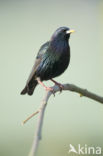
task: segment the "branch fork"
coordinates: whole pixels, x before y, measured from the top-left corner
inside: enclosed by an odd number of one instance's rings
[[[45,110],[47,103],[50,97],[53,93],[52,91],[47,91],[46,90],[45,95],[41,103],[41,105],[39,109],[34,113],[27,118],[27,119],[22,122],[24,124],[30,119],[34,116],[39,113],[38,121],[37,126],[36,132],[34,138],[31,150],[29,154],[29,156],[36,156],[36,153],[38,148],[39,142],[41,138],[41,134],[43,122]],[[73,84],[62,84],[63,87],[62,90],[66,90],[78,93],[81,96],[79,97],[83,97],[84,96],[96,101],[103,104],[103,97],[102,97],[91,92],[86,89],[83,89]],[[55,86],[51,87],[54,91],[55,94],[56,92],[60,91],[60,87],[57,86],[59,85],[53,85]]]

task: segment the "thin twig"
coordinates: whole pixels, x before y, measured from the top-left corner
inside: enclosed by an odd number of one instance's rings
[[[40,109],[38,110],[32,114],[27,118],[23,121],[22,120],[22,125],[23,125],[34,116],[40,112]]]
[[[39,113],[38,121],[37,125],[37,129],[35,134],[32,146],[29,156],[35,156],[36,154],[40,139],[41,139],[41,134],[43,122],[45,110],[47,103],[49,99],[52,94],[52,92],[50,91],[46,91],[46,93],[43,100],[42,101],[41,106],[38,113],[38,110],[36,114]],[[63,90],[67,90],[81,94],[80,95],[80,97],[84,96],[96,101],[102,103],[103,105],[103,97],[97,95],[93,93],[88,91],[87,89],[83,89],[72,84],[64,84]],[[55,93],[61,90],[60,89],[56,84],[54,87],[51,88],[53,88]],[[31,118],[31,117],[35,115],[35,112],[34,114],[30,116],[27,120]]]

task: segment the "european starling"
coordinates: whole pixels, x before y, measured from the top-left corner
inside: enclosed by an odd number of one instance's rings
[[[28,79],[25,87],[22,91],[21,94],[25,94],[32,95],[34,91],[34,90],[38,83],[42,85],[46,90],[51,90],[52,92],[52,88],[48,87],[46,87],[42,81],[46,80],[50,80],[54,82],[56,84],[62,89],[63,86],[52,79],[60,75],[65,71],[69,64],[70,60],[70,49],[68,41],[70,37],[70,34],[75,31],[73,30],[71,30],[67,27],[59,27],[54,33],[49,41],[42,45],[37,55],[34,66],[33,66],[32,70]]]

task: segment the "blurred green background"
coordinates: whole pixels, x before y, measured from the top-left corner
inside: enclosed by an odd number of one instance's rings
[[[21,96],[20,92],[23,88],[33,65],[35,58],[40,46],[49,39],[54,31],[61,26],[67,26],[76,30],[76,33],[72,34],[70,39],[71,53],[71,61],[69,67],[63,75],[55,79],[56,80],[62,83],[73,83],[96,93],[102,96],[103,94],[103,0],[54,0],[50,1],[34,0],[0,0],[0,69],[1,67],[0,74],[0,127],[0,156],[27,156],[30,150],[35,130],[36,130],[37,116],[36,116],[22,127],[21,122],[38,108],[44,95],[44,89],[40,86],[37,87],[33,96]],[[63,92],[60,96],[58,92],[55,98],[51,96],[45,113],[45,117],[42,134],[43,136],[37,154],[39,156],[71,156],[74,154],[68,154],[69,144],[75,145],[76,148],[78,144],[84,145],[84,144],[103,147],[103,105],[84,97],[80,98],[78,94],[69,92]],[[49,81],[44,83],[50,87],[53,84]]]

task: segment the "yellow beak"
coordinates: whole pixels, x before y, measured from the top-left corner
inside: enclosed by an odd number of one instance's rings
[[[75,30],[71,29],[72,30],[67,30],[66,33],[67,34],[75,32]]]

